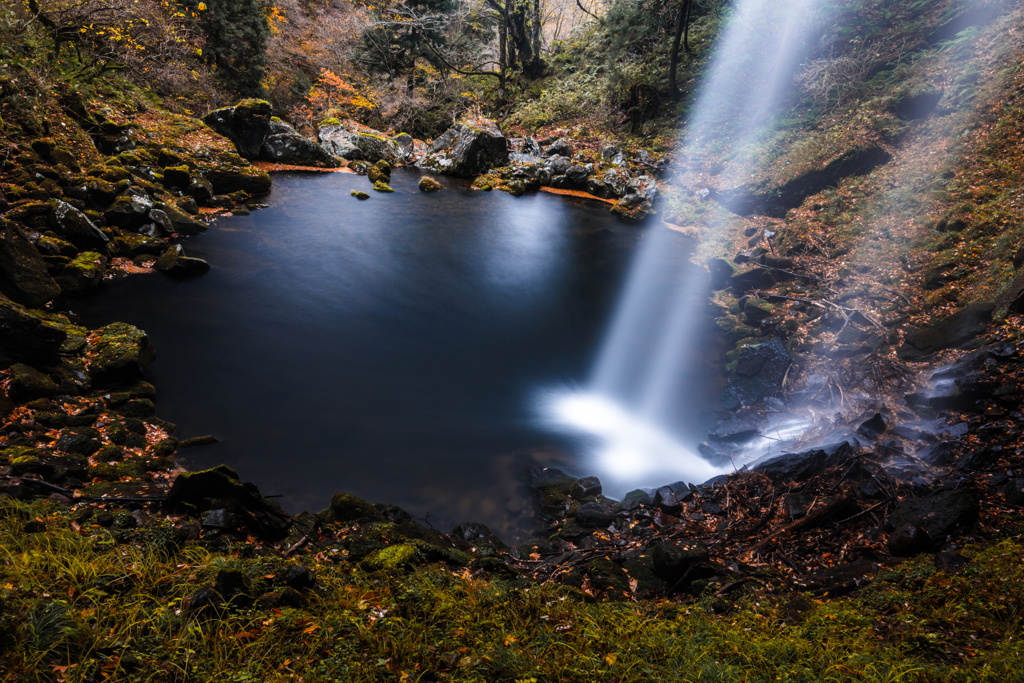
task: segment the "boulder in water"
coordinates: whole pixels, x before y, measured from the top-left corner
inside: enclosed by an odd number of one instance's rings
[[[266,140],[271,134],[271,120],[273,109],[270,103],[263,100],[250,99],[241,101],[235,106],[215,110],[203,117],[203,121],[217,133],[231,139],[241,157],[249,159],[257,159]]]
[[[419,163],[423,168],[445,174],[467,177],[483,174],[490,169],[507,165],[509,156],[507,140],[493,124],[477,127],[460,124],[456,124],[428,147],[426,155]]]
[[[0,221],[4,231],[0,235],[0,290],[9,297],[34,307],[40,307],[60,295],[61,289],[49,274],[44,260],[30,240],[25,230],[16,223]]]
[[[260,151],[260,158],[272,162],[284,164],[324,168],[337,168],[342,164],[325,149],[320,145],[299,135],[293,133],[269,135]]]

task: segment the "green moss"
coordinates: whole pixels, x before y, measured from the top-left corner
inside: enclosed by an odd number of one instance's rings
[[[377,180],[374,184],[373,189],[378,192],[386,193],[395,192],[387,183],[382,180]]]
[[[423,558],[417,547],[411,544],[398,544],[372,552],[360,564],[365,568],[372,571],[401,569],[422,563]]]

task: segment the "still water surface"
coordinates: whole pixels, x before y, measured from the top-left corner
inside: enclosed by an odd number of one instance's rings
[[[323,509],[334,492],[343,490],[372,501],[398,504],[446,531],[454,521],[481,520],[509,537],[525,508],[521,475],[528,459],[590,475],[579,443],[546,429],[535,413],[536,397],[549,387],[585,384],[632,252],[647,231],[667,229],[655,221],[641,227],[616,221],[602,204],[542,194],[514,198],[501,192],[481,193],[446,178],[447,190],[427,196],[417,190],[418,173],[396,171],[392,185],[397,192],[357,202],[349,190],[369,189],[366,178],[348,174],[276,175],[268,209],[216,221],[207,233],[183,241],[187,254],[207,259],[214,268],[202,277],[178,280],[155,272],[115,283],[75,310],[92,326],[121,319],[148,331],[159,356],[147,373],[157,387],[159,416],[179,424],[179,438],[213,433],[222,443],[182,454],[191,469],[226,462],[268,494],[280,494],[288,511]],[[697,406],[713,404],[721,385],[709,362],[693,386]],[[681,429],[697,441],[710,416],[696,408],[680,417]],[[663,254],[688,269],[686,240]]]

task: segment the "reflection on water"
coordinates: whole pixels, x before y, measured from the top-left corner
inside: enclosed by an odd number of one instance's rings
[[[514,481],[525,457],[547,459],[589,475],[588,463],[576,462],[571,437],[546,432],[533,418],[531,399],[538,387],[579,382],[586,377],[628,256],[647,230],[665,230],[659,226],[640,228],[615,221],[604,208],[545,195],[515,198],[499,193],[477,193],[451,180],[444,192],[425,196],[416,189],[416,173],[395,172],[392,193],[357,202],[348,191],[365,188],[366,178],[352,175],[276,176],[270,209],[218,221],[208,232],[184,242],[188,255],[209,259],[214,268],[202,278],[180,280],[153,273],[115,284],[77,309],[89,325],[123,319],[148,331],[159,354],[149,373],[158,388],[160,416],[179,424],[179,437],[213,433],[222,443],[187,455],[189,468],[226,462],[269,494],[283,494],[283,505],[292,512],[325,508],[331,494],[342,489],[372,501],[396,503],[419,515],[429,512],[439,529],[455,521],[478,520],[511,534],[510,521],[524,506]],[[686,268],[684,244],[669,255]]]

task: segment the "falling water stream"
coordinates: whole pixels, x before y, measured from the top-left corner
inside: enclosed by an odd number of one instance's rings
[[[688,368],[694,361],[693,346],[700,343],[697,321],[707,294],[706,276],[689,269],[673,289],[665,290],[666,270],[680,267],[661,258],[668,232],[656,232],[639,248],[589,383],[581,389],[553,390],[547,394],[543,409],[554,427],[593,437],[592,469],[601,476],[614,496],[634,487],[647,487],[679,479],[696,483],[733,469],[714,466],[696,453],[696,441],[679,428],[682,417],[702,404],[705,389],[695,384]],[[675,156],[681,164],[700,164],[702,151],[712,149],[729,160],[719,181],[723,188],[743,181],[750,169],[751,157],[791,87],[793,74],[805,53],[817,0],[741,0],[729,20]]]

